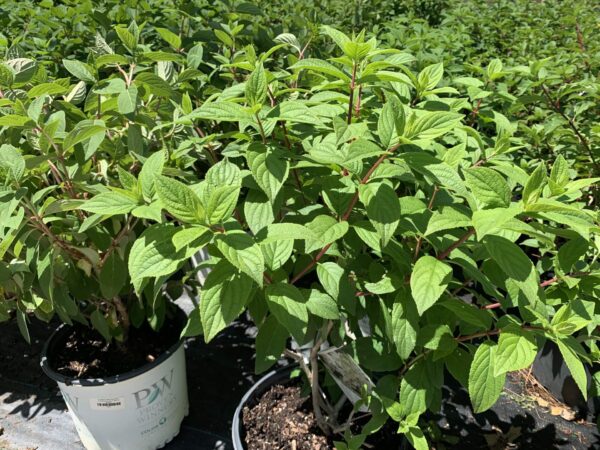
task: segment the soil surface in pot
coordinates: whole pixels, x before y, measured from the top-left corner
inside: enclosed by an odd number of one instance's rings
[[[179,340],[181,329],[181,325],[175,321],[166,321],[158,332],[154,331],[146,322],[139,328],[130,327],[128,340],[124,343],[118,343],[114,340],[109,343],[95,330],[81,326],[76,326],[71,329],[66,338],[60,346],[60,350],[53,355],[49,355],[51,367],[61,375],[77,378],[105,378],[125,373],[139,368],[147,363],[152,362]]]
[[[244,407],[242,417],[245,433],[245,441],[247,450],[334,450],[333,440],[324,436],[318,426],[313,413],[310,398],[303,393],[300,384],[293,382],[283,385],[274,385],[261,396],[257,404]],[[393,427],[389,422],[376,434],[369,437],[368,442],[371,448],[382,450],[399,450],[403,442],[402,436],[396,434]]]
[[[246,433],[245,440],[248,450],[283,449],[294,448],[298,450],[328,450],[333,448],[325,437],[320,435],[314,415],[310,408],[310,402],[308,398],[301,395],[301,387],[297,385],[275,385],[263,394],[258,403],[252,407],[246,406],[243,411],[243,422]]]

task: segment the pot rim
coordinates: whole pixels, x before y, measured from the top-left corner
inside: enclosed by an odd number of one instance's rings
[[[138,368],[119,374],[104,378],[77,378],[64,375],[57,372],[51,367],[48,356],[54,350],[53,346],[65,335],[69,332],[72,326],[63,323],[56,329],[45,343],[41,354],[40,365],[45,374],[56,382],[71,386],[97,387],[122,382],[134,378],[147,372],[161,364],[175,354],[184,343],[185,339],[180,337],[178,340],[152,362],[148,362]],[[183,321],[187,319],[186,313],[178,306],[175,316],[172,320]]]
[[[243,427],[241,419],[243,409],[251,398],[262,388],[271,386],[281,381],[281,377],[285,374],[290,373],[299,366],[297,363],[292,363],[275,369],[267,373],[252,385],[246,392],[240,401],[234,413],[231,430],[232,430],[232,439],[234,450],[245,450],[246,447],[242,441],[242,429]]]

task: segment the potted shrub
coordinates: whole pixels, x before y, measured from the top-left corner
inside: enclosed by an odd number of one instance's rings
[[[109,42],[98,35],[86,62],[65,58],[59,65],[27,58],[14,48],[0,66],[0,208],[2,215],[0,230],[0,321],[16,316],[23,335],[29,340],[27,323],[31,312],[44,321],[56,317],[64,324],[47,343],[41,366],[58,384],[86,448],[158,448],[175,436],[188,409],[187,386],[182,332],[187,320],[183,312],[170,302],[164,286],[175,299],[181,290],[181,281],[168,282],[171,275],[184,265],[204,240],[201,235],[181,234],[163,217],[156,193],[156,180],[163,172],[175,174],[188,169],[204,172],[205,151],[194,145],[202,139],[193,128],[172,127],[165,130],[163,123],[192,110],[188,91],[202,74],[197,68],[202,61],[202,46],[193,46],[183,54],[178,36],[163,28],[152,34],[154,42],[161,36],[173,50],[154,51],[140,38],[141,30],[134,22],[130,27],[116,27]]]
[[[338,448],[359,448],[391,418],[414,447],[428,448],[418,417],[439,405],[445,369],[469,390],[475,413],[490,408],[502,391],[506,373],[530,366],[544,340],[556,342],[583,396],[588,392],[584,364],[598,356],[592,341],[598,321],[594,287],[598,278],[597,211],[587,210],[581,194],[598,179],[572,180],[568,165],[560,156],[551,167],[535,159],[516,166],[510,153],[522,146],[507,127],[496,134],[483,133],[467,124],[471,104],[443,81],[444,66],[435,63],[415,74],[404,66],[413,58],[397,50],[378,48],[376,39],[365,40],[363,33],[351,38],[330,27],[323,28],[343,53],[330,61],[306,58],[301,44],[290,34],[277,38],[293,47],[290,67],[281,67],[270,59],[277,49],[259,56],[247,49],[235,66],[250,72],[243,82],[208,101],[178,121],[186,126],[201,121],[211,128],[222,158],[197,184],[186,185],[174,177],[157,177],[156,191],[164,209],[183,224],[182,236],[207,237],[212,269],[205,282],[197,313],[207,342],[246,309],[258,325],[256,371],[266,371],[284,353],[296,361],[308,381],[314,416],[323,436],[336,440]],[[369,414],[356,428],[356,411]],[[239,429],[233,428],[234,441],[241,441]],[[350,398],[353,408],[344,407],[344,396]],[[344,378],[350,372],[359,384]],[[297,350],[286,347],[291,337]]]

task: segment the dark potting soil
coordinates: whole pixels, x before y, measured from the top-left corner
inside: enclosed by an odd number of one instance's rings
[[[61,375],[77,378],[105,378],[125,373],[139,368],[146,364],[154,361],[180,339],[181,325],[175,321],[166,321],[159,331],[154,331],[146,322],[139,328],[130,327],[128,340],[123,343],[119,343],[114,340],[108,342],[95,330],[80,326],[74,326],[69,333],[54,355],[49,355],[49,362],[51,367]]]
[[[246,406],[243,411],[243,422],[246,433],[245,441],[248,450],[286,449],[307,450],[329,450],[334,448],[331,444],[319,431],[314,414],[311,410],[309,398],[301,396],[301,387],[296,385],[275,385],[263,394],[258,403],[251,408]]]
[[[318,427],[312,408],[311,402],[308,396],[303,395],[301,387],[295,383],[284,385],[274,385],[263,394],[256,405],[243,408],[242,417],[245,433],[245,441],[247,450],[330,450],[334,449],[333,441],[325,437]],[[370,436],[368,440],[369,448],[381,450],[398,450],[403,447],[404,439],[396,433],[395,428],[391,423],[387,423],[377,434]]]

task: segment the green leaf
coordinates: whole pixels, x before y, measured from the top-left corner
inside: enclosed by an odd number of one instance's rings
[[[126,214],[132,211],[139,204],[136,197],[128,192],[124,191],[112,191],[110,192],[102,193],[95,196],[80,206],[80,209],[93,213],[105,215],[111,215]]]
[[[343,81],[349,82],[351,78],[342,71],[330,63],[323,60],[311,58],[307,58],[298,61],[294,65],[290,67],[290,69],[301,70],[308,70],[333,76]]]
[[[34,98],[39,97],[45,95],[55,95],[62,94],[66,92],[68,88],[60,84],[56,83],[49,82],[39,84],[33,87],[26,93],[29,98]]]
[[[571,374],[586,401],[588,396],[587,379],[587,375],[583,364],[577,354],[572,347],[570,339],[573,338],[564,338],[555,340]]]
[[[155,186],[156,192],[163,206],[167,211],[178,219],[186,223],[203,223],[205,219],[205,211],[199,199],[192,190],[182,183],[176,180],[162,176],[155,177]]]
[[[263,229],[274,222],[275,218],[275,214],[273,210],[273,205],[267,196],[261,191],[250,189],[243,203],[244,207],[244,215],[250,229],[254,234],[258,234]]]
[[[315,250],[320,249],[340,239],[347,233],[349,226],[347,221],[340,222],[330,216],[324,215],[319,215],[312,221],[302,228],[308,229],[309,232],[303,235],[303,239],[307,240],[305,248],[305,253],[310,253]]]
[[[223,222],[227,219],[231,217],[236,207],[241,187],[224,185],[216,188],[211,193],[206,208],[206,218],[210,224],[218,224]]]
[[[325,319],[336,320],[340,319],[340,313],[337,304],[334,299],[327,294],[315,289],[311,289],[308,293],[308,297],[306,305],[310,313]]]
[[[7,114],[0,117],[0,126],[16,127],[20,127],[24,126],[29,123],[33,125],[33,121],[29,117],[15,114]]]
[[[522,207],[515,205],[513,205],[508,208],[495,208],[475,211],[473,212],[472,223],[476,231],[478,240],[480,241],[488,234],[496,234],[502,232],[504,229],[504,225],[511,221],[515,216],[522,212]]]
[[[288,260],[293,252],[294,244],[293,239],[287,240],[278,240],[263,242],[260,243],[261,249],[262,250],[266,266],[274,271],[282,267]]]
[[[180,37],[171,31],[165,28],[156,28],[156,30],[163,39],[176,50],[181,49],[181,41]]]
[[[179,122],[192,121],[198,119],[206,119],[218,121],[233,122],[248,121],[253,120],[253,116],[249,113],[247,109],[238,104],[229,102],[211,102],[209,103],[205,103],[199,108],[193,111],[192,113],[181,118]]]
[[[392,188],[388,184],[382,183],[370,183],[359,185],[359,198],[366,208],[367,216],[380,237],[381,247],[384,248],[392,238],[400,221],[400,205],[398,197]]]
[[[285,283],[275,283],[267,286],[265,292],[270,311],[298,342],[303,342],[307,327],[308,319],[308,309],[306,304],[306,300],[295,286]]]
[[[147,200],[151,200],[154,195],[155,189],[155,179],[162,174],[165,161],[165,152],[162,150],[152,154],[144,163],[139,175],[139,182],[141,186],[143,196]]]
[[[414,303],[410,297],[405,295],[399,295],[394,303],[392,311],[392,326],[393,340],[399,355],[403,360],[407,359],[415,348],[417,339],[419,316]]]
[[[272,203],[275,199],[287,178],[289,173],[289,161],[281,155],[281,153],[261,144],[253,144],[247,149],[246,158],[254,179],[259,186],[267,196]]]
[[[98,137],[97,146],[101,143],[104,137],[107,128],[103,125],[89,123],[80,123],[66,136],[63,142],[63,151],[67,151],[76,145],[87,140],[90,140]],[[91,157],[91,155],[86,155],[87,158]]]
[[[259,286],[263,286],[263,273],[265,269],[265,261],[260,247],[249,235],[239,232],[225,234],[219,235],[216,243],[218,248],[226,259],[233,265],[256,281]]]
[[[410,123],[405,134],[408,139],[415,140],[431,140],[443,135],[457,126],[460,122],[463,116],[459,114],[450,112],[437,111],[435,112],[428,112],[420,116]]]
[[[419,73],[417,78],[420,91],[425,91],[434,89],[442,79],[444,70],[443,63],[440,62],[436,64],[428,66]]]
[[[485,208],[506,207],[510,206],[511,194],[510,189],[504,178],[495,170],[483,167],[477,167],[465,171],[466,182],[468,186],[480,205]]]
[[[110,341],[112,336],[111,335],[110,328],[107,321],[106,317],[97,309],[92,312],[90,316],[90,320],[92,325],[102,336],[106,341]]]
[[[452,272],[451,267],[445,263],[431,256],[427,255],[419,258],[414,266],[410,281],[411,292],[416,304],[417,310],[420,316],[438,300],[446,288],[449,282],[449,277]]]
[[[118,36],[121,41],[128,50],[133,53],[135,52],[137,45],[137,38],[126,28],[122,26],[118,26],[114,28],[114,29]]]
[[[288,336],[288,331],[279,322],[275,315],[269,315],[263,324],[259,328],[255,343],[256,350],[255,365],[255,372],[260,373],[265,371],[277,362],[284,350]]]
[[[523,190],[522,198],[525,205],[531,204],[536,202],[541,194],[543,188],[546,184],[547,180],[546,167],[542,162],[530,176]]]
[[[19,181],[23,176],[25,172],[25,161],[21,153],[16,148],[9,144],[4,144],[0,146],[0,167],[6,169],[11,174],[14,181]]]
[[[128,274],[125,262],[117,253],[117,251],[113,251],[103,264],[99,277],[100,290],[104,299],[111,299],[119,294],[119,293],[126,283]]]
[[[422,430],[418,427],[410,427],[406,433],[405,432],[406,437],[414,448],[417,450],[429,450],[430,447],[424,435]]]
[[[402,135],[404,128],[406,119],[403,105],[394,96],[390,96],[383,107],[378,120],[377,130],[381,144],[384,148],[389,149],[392,145],[396,136]]]
[[[423,413],[431,402],[435,390],[440,388],[443,381],[443,373],[439,364],[434,364],[429,360],[421,360],[412,366],[403,377],[400,388],[400,401],[403,416]]]
[[[133,244],[129,256],[128,263],[128,267],[131,278],[135,285],[140,282],[143,278],[158,277],[169,275],[175,272],[182,263],[198,249],[182,249],[177,251],[173,242],[173,238],[181,229],[176,227],[171,224],[156,224],[147,228]]]
[[[468,227],[471,226],[471,220],[468,215],[452,207],[446,206],[440,211],[435,211],[428,222],[425,234],[427,236],[437,232],[444,231],[452,229]]]
[[[225,261],[221,261],[211,271],[208,275],[201,290],[200,313],[205,342],[209,342],[221,331],[243,312],[252,292],[252,279]]]
[[[189,50],[187,56],[187,63],[189,67],[196,70],[203,61],[203,47],[202,43],[198,43]]]
[[[120,113],[125,115],[133,113],[136,109],[138,92],[137,88],[133,84],[124,91],[119,94],[117,99],[118,105],[118,109]]]
[[[473,359],[469,372],[468,389],[475,414],[485,411],[495,404],[503,389],[505,381],[505,372],[498,376],[495,375],[495,357],[497,349],[496,344],[488,340],[478,346]]]
[[[92,83],[96,83],[96,78],[91,67],[86,64],[76,60],[71,60],[63,59],[62,61],[64,66],[72,75],[81,80],[87,82]]]
[[[519,370],[529,367],[533,362],[537,353],[537,345],[535,337],[532,333],[516,325],[512,324],[502,329],[500,336],[496,352],[494,365],[495,369],[494,375],[498,376],[504,373]]]
[[[505,273],[509,277],[518,280],[525,281],[533,268],[533,264],[522,249],[516,244],[503,237],[489,235],[485,237],[484,242],[486,248],[494,260]]]
[[[246,99],[250,106],[262,105],[267,97],[267,80],[265,71],[261,62],[255,69],[246,81],[245,90]]]

